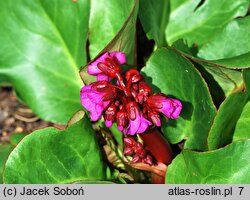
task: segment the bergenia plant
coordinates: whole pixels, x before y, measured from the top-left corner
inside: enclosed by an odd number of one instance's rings
[[[88,74],[96,76],[97,81],[83,87],[80,93],[82,105],[90,112],[90,117],[93,122],[99,120],[103,117],[107,128],[111,127],[113,123],[117,123],[118,131],[122,131],[125,136],[124,141],[124,154],[128,156],[133,155],[132,163],[138,163],[142,162],[150,165],[154,165],[154,159],[158,165],[159,164],[157,159],[151,156],[152,152],[146,151],[141,143],[127,136],[133,136],[137,134],[150,134],[146,131],[149,129],[153,129],[161,126],[161,117],[164,116],[176,120],[181,112],[182,106],[181,102],[178,100],[173,98],[169,98],[166,94],[160,93],[153,94],[152,89],[146,82],[143,76],[139,71],[132,69],[125,71],[121,71],[121,65],[126,63],[126,55],[122,52],[106,52],[88,65]],[[146,146],[145,148],[159,148],[160,143],[158,142],[150,146]],[[164,181],[165,174],[163,174],[163,179]],[[154,131],[158,133],[157,130]]]

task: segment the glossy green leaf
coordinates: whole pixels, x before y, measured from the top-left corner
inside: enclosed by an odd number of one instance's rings
[[[2,175],[5,164],[9,155],[13,149],[14,147],[12,145],[8,144],[1,144],[0,147],[0,184],[2,184]]]
[[[114,37],[104,49],[99,49],[95,54],[99,53],[96,57],[100,56],[102,53],[106,52],[121,51],[125,53],[127,58],[127,63],[133,64],[135,62],[134,57],[134,42],[135,41],[130,38],[134,38],[138,9],[139,5],[139,0],[134,0],[134,4],[129,16],[128,17],[122,27],[117,34],[112,37]],[[80,75],[84,83],[88,84],[97,80],[95,76],[88,75],[87,70],[87,66],[83,66],[80,71]],[[99,48],[103,47],[101,46],[102,47],[97,47]],[[100,39],[97,40],[100,41]],[[129,67],[124,67],[127,68]]]
[[[15,146],[26,136],[28,135],[25,133],[15,133],[11,135],[10,138],[10,143],[14,146]]]
[[[148,83],[152,83],[153,91],[156,92],[162,92],[170,96],[172,96],[180,100],[184,106],[180,116],[177,120],[171,120],[165,124],[163,119],[163,133],[171,143],[177,143],[183,140],[186,140],[184,148],[206,150],[207,146],[206,141],[211,124],[215,115],[216,110],[206,85],[199,73],[189,61],[171,49],[161,48],[154,53],[147,63],[145,68],[141,71],[148,77],[146,79]]]
[[[217,113],[210,131],[209,134],[208,141],[208,145],[209,149],[213,150],[221,147],[231,142],[233,137],[234,131],[236,124],[240,117],[244,107],[248,100],[250,96],[249,92],[250,90],[250,89],[249,85],[248,85],[247,90],[247,92],[238,92],[231,95],[222,103]],[[245,84],[247,84],[249,84],[250,76],[250,70],[247,70],[243,72]]]
[[[10,83],[10,82],[7,78],[2,75],[0,75],[0,86],[9,85]]]
[[[248,101],[245,105],[242,112],[240,117],[238,121],[237,122],[234,133],[233,137],[233,141],[250,138],[250,101],[250,70],[244,70],[243,74],[245,82],[245,83],[247,90]]]
[[[175,42],[174,46],[175,50],[182,54],[183,56],[187,57],[192,60],[206,66],[208,65],[212,66],[225,68],[232,69],[245,69],[250,68],[250,52],[248,52],[244,54],[233,57],[216,60],[207,60],[200,58],[199,59],[196,55],[197,51],[197,48],[195,49],[196,51],[192,50],[193,52],[190,51],[190,47],[189,49],[186,44],[178,45],[177,46]],[[180,42],[179,40],[178,43]]]
[[[233,133],[236,123],[240,116],[246,102],[246,98],[245,94],[241,93],[235,93],[228,97],[222,104],[219,109],[212,126],[209,135],[208,139],[208,143],[209,149],[213,150],[218,148],[224,146],[232,141]]]
[[[135,65],[136,62],[135,57],[136,57],[135,52],[135,43],[136,25],[138,12],[139,6],[139,0],[134,0],[133,6],[131,12],[130,10],[130,14],[121,28],[117,34],[102,51],[103,52],[121,51],[125,53],[126,55],[127,60],[127,64],[131,64]],[[124,65],[125,68],[131,68],[131,66],[128,66]]]
[[[211,63],[210,61],[202,60],[194,56],[197,54],[197,48],[194,47],[190,48],[181,40],[177,40],[173,45],[176,51],[180,53],[184,56],[192,60],[195,66],[200,72],[206,81],[208,85],[210,92],[213,97],[213,100],[217,106],[219,106],[225,98],[227,96],[242,86],[243,82],[242,74],[240,70],[235,70],[229,67],[217,65],[216,63]]]
[[[206,43],[210,39],[228,23],[236,17],[243,16],[247,13],[249,2],[248,0],[223,0],[219,1],[215,0],[207,0],[203,2],[200,0],[171,0],[171,6],[169,22],[166,31],[167,41],[171,44],[175,41],[182,38],[186,40],[190,46],[194,43],[200,45]]]
[[[235,70],[219,67],[203,64],[204,67],[206,71],[212,75],[215,80],[219,84],[223,91],[226,97],[243,84],[243,80],[241,71]]]
[[[217,60],[206,60],[194,57],[186,54],[186,56],[194,60],[195,61],[202,63],[204,63],[208,65],[214,66],[227,68],[232,69],[243,69],[250,68],[250,52],[248,52],[248,53],[237,56],[234,57]]]
[[[245,105],[240,117],[236,125],[233,137],[233,141],[239,140],[242,139],[246,139],[250,138],[250,101],[247,101],[249,102]]]
[[[32,109],[38,116],[45,120],[66,124],[72,114],[81,108],[79,101],[79,92],[82,85],[83,85],[78,72],[80,66],[86,63],[85,45],[88,32],[89,1],[85,0],[78,0],[77,2],[56,0],[55,1],[45,0],[41,1],[37,0],[30,1],[26,0],[15,1],[15,0],[0,1],[0,23],[1,27],[0,32],[0,41],[1,45],[0,54],[0,76],[4,75],[12,82],[16,90],[20,96]]]
[[[164,46],[166,45],[165,32],[169,16],[169,0],[140,0],[139,15],[141,23],[146,34],[149,40],[150,39],[154,39],[158,47],[160,46]]]
[[[200,57],[207,60],[215,60],[233,57],[241,55],[250,52],[250,44],[249,40],[250,36],[250,16],[242,18],[239,18],[234,20],[227,25],[221,32],[217,33],[215,37],[210,40],[210,41],[200,48],[198,55],[198,57]]]
[[[175,158],[171,164],[168,168],[166,176],[166,183],[175,184],[235,184],[239,184],[250,183],[250,164],[249,160],[250,154],[250,140],[246,140],[244,141],[239,141],[229,145],[224,148],[215,151],[205,152],[196,152],[185,150]]]
[[[90,28],[90,34],[89,38],[90,44],[89,50],[91,59],[97,56],[109,43],[117,34],[123,26],[130,15],[134,8],[137,3],[137,0],[108,0],[110,1],[102,0],[91,0],[91,9],[89,26]],[[128,42],[131,47],[124,52],[129,56],[130,65],[133,61],[134,43],[135,39],[134,37],[135,31],[135,27],[131,28],[123,38],[124,42]]]
[[[60,130],[53,128],[42,129],[34,132],[25,137],[17,146],[8,158],[4,174],[4,183],[71,183],[80,180],[105,180],[105,172],[97,142],[95,138],[95,133],[91,127],[90,121],[86,118],[80,122],[71,126],[65,130]]]
[[[216,108],[224,101],[225,97],[225,96],[224,92],[222,88],[215,79],[212,74],[209,73],[203,66],[198,63],[193,62],[194,65],[199,71],[207,84],[208,87],[214,103],[216,107]]]

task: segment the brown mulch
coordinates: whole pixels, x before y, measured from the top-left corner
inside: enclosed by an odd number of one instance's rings
[[[44,128],[49,126],[53,126],[59,128],[64,128],[64,126],[44,121],[40,119],[34,114],[33,114],[31,109],[26,106],[18,101],[11,87],[0,87],[0,144],[3,143],[8,142],[9,140],[10,135],[14,133],[30,133],[37,129]]]

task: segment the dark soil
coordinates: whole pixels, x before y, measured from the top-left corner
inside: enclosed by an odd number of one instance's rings
[[[3,143],[8,142],[9,140],[10,135],[14,133],[30,133],[37,129],[44,128],[49,126],[53,126],[59,128],[64,128],[64,126],[59,125],[44,121],[40,119],[34,113],[33,114],[31,109],[26,106],[18,101],[11,87],[0,87],[0,144]]]

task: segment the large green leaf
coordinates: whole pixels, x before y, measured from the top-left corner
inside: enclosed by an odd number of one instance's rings
[[[2,175],[4,167],[4,166],[11,151],[12,151],[14,147],[10,144],[1,144],[0,147],[0,184],[2,184]]]
[[[194,43],[198,45],[204,44],[210,39],[229,22],[236,17],[244,16],[248,10],[249,0],[223,0],[219,1],[215,0],[208,0],[204,1],[198,0],[171,0],[171,9],[170,14],[169,23],[166,30],[167,40],[170,44],[177,40],[182,38],[188,41],[189,46]]]
[[[212,75],[215,81],[219,84],[223,91],[225,95],[226,96],[227,96],[233,92],[233,91],[242,86],[243,82],[242,75],[241,71],[214,66],[203,64],[204,67],[206,71]]]
[[[14,146],[16,146],[26,135],[27,137],[27,133],[13,133],[10,137],[10,143]]]
[[[189,58],[190,59],[203,65],[215,67],[218,67],[232,69],[243,69],[250,68],[250,52],[236,56],[228,58],[221,59],[215,60],[207,60],[200,58],[199,59],[196,55],[197,51],[197,48],[191,48],[193,49],[188,48],[188,46],[181,41],[179,40],[173,44],[174,49],[183,55],[184,56]]]
[[[88,32],[89,1],[85,0],[78,0],[77,2],[56,0],[52,1],[48,0],[22,0],[18,1],[12,0],[0,1],[0,23],[1,27],[0,32],[0,41],[1,45],[0,52],[0,76],[3,75],[11,81],[20,96],[32,109],[37,115],[45,120],[62,123],[66,123],[74,112],[81,108],[79,101],[79,91],[82,85],[78,72],[80,66],[86,63],[85,45]]]
[[[188,48],[188,46],[181,40],[179,40],[173,44],[175,50],[182,54],[183,56],[187,57],[192,60],[193,60],[196,67],[201,73],[202,75],[205,79],[209,86],[212,95],[216,94],[216,95],[213,101],[218,102],[218,96],[227,96],[233,91],[237,89],[242,85],[243,81],[241,71],[232,69],[231,67],[223,66],[219,65],[215,63],[212,63],[209,61],[195,57],[197,53],[197,48]],[[219,91],[217,86],[215,85],[218,85],[222,91]],[[248,67],[248,64],[246,64],[246,65],[242,67]],[[250,63],[249,61],[249,65],[250,67]],[[219,93],[219,92],[223,94],[219,94]],[[237,66],[237,67],[242,68],[238,66]]]
[[[225,97],[225,96],[224,92],[222,88],[218,83],[213,76],[213,75],[208,72],[207,71],[203,66],[198,63],[193,62],[194,65],[199,71],[207,84],[208,87],[214,103],[216,107],[220,107],[218,106],[224,101]]]
[[[139,0],[133,0],[133,5],[132,9],[131,9],[128,17],[123,25],[119,31],[115,36],[109,43],[102,51],[101,53],[108,51],[110,52],[115,51],[121,51],[125,53],[127,58],[127,63],[130,64],[136,64],[135,55],[135,42],[136,24],[139,6]],[[124,66],[126,67],[130,67],[131,69],[131,66]]]
[[[235,93],[228,97],[221,105],[216,116],[210,131],[209,133],[208,142],[208,148],[212,150],[224,146],[232,141],[233,133],[236,123],[240,116],[246,102],[246,98],[245,94],[241,93]]]
[[[69,127],[67,130],[60,130],[53,128],[42,129],[34,132],[25,137],[17,146],[10,155],[7,161],[4,173],[4,183],[71,183],[80,180],[105,180],[105,172],[97,142],[95,138],[95,134],[88,119],[84,118],[82,121]]]
[[[198,55],[198,57],[200,57],[207,60],[216,60],[220,59],[233,57],[250,52],[250,44],[249,40],[250,36],[250,16],[248,16],[248,17],[235,19],[226,26],[221,32],[217,33],[215,37],[210,40],[212,41],[210,41],[200,48]]]
[[[247,92],[238,92],[231,95],[222,103],[217,113],[210,131],[209,134],[208,141],[208,145],[209,149],[216,149],[220,147],[224,146],[232,141],[234,131],[236,124],[240,117],[242,112],[245,105],[249,99],[250,95],[249,91],[250,91],[249,83],[250,79],[250,70],[246,70],[243,72],[245,84],[247,87]]]
[[[185,144],[185,148],[192,149],[198,149],[203,150],[207,149],[206,139],[211,125],[216,112],[215,106],[214,106],[207,87],[204,81],[197,70],[195,68],[189,61],[171,49],[161,48],[154,53],[147,63],[145,68],[141,71],[147,76],[147,82],[152,83],[153,91],[158,92],[160,91],[170,96],[172,96],[180,100],[184,106],[180,116],[177,120],[170,120],[169,123],[163,123],[163,130],[164,134],[171,143],[177,143],[183,140],[186,140]]]
[[[165,32],[169,16],[169,0],[140,0],[140,4],[139,15],[143,28],[149,40],[150,39],[154,39],[158,47],[160,46],[164,46],[166,45]]]
[[[242,112],[240,117],[236,125],[233,137],[234,142],[236,140],[250,138],[250,101],[250,69],[248,70],[244,70],[243,74],[245,82],[245,84],[247,91],[248,101],[245,105]]]
[[[250,138],[250,101],[247,101],[249,102],[245,105],[241,115],[236,125],[233,137],[234,142],[235,141],[237,140]]]
[[[166,176],[166,183],[175,184],[180,184],[178,183],[187,184],[196,184],[200,183],[204,184],[208,183],[213,184],[239,184],[250,183],[250,164],[249,160],[250,154],[250,140],[246,140],[244,141],[239,141],[225,147],[219,150],[207,152],[196,152],[185,150],[175,158],[171,164],[168,168]]]
[[[129,17],[134,8],[136,4],[138,4],[137,0],[108,0],[110,1],[102,0],[91,0],[91,9],[89,26],[90,28],[90,34],[89,38],[90,44],[89,50],[91,59],[97,56],[108,44],[117,34],[124,24]],[[135,38],[135,27],[128,31],[123,39],[126,40],[123,42],[129,42],[130,48],[125,52],[128,56],[128,61],[131,65],[133,62],[133,58]]]
[[[130,38],[134,38],[135,33],[137,16],[139,4],[139,0],[135,0],[134,3],[133,7],[128,17],[123,25],[117,34],[112,36],[114,37],[104,49],[99,49],[99,48],[103,48],[103,46],[98,47],[98,52],[96,50],[95,54],[99,53],[96,57],[96,58],[105,52],[121,51],[125,53],[127,58],[127,63],[133,64],[135,62],[134,57],[134,42],[135,41]],[[80,73],[81,77],[84,82],[84,83],[88,84],[95,81],[96,79],[94,76],[88,75],[87,70],[87,65],[81,68]],[[114,20],[116,19],[115,17]]]

